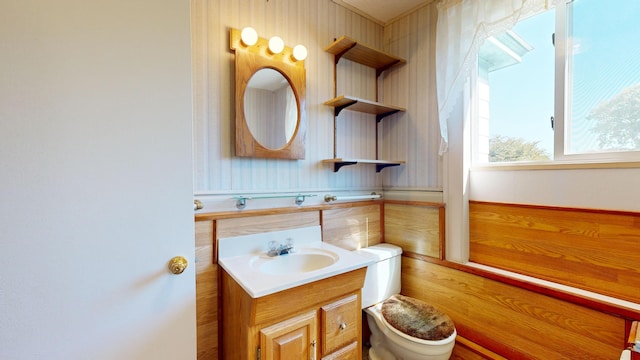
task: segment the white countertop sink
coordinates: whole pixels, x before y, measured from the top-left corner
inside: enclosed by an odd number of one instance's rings
[[[364,267],[373,263],[374,259],[321,241],[320,226],[309,227],[219,239],[219,263],[228,274],[253,298],[260,297]],[[272,240],[281,243],[285,243],[287,239],[293,239],[294,253],[275,256],[267,256],[268,244]]]
[[[250,260],[251,267],[263,273],[274,275],[282,275],[293,272],[298,273],[304,273],[321,269],[331,265],[339,260],[339,256],[334,252],[327,250],[315,248],[303,248],[297,250],[293,253],[273,257],[265,255],[256,255]]]

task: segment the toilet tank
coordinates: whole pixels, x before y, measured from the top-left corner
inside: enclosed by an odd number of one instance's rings
[[[402,249],[396,245],[382,243],[357,250],[361,255],[371,257],[375,259],[375,263],[368,265],[364,285],[362,289],[362,307],[363,309],[387,299],[392,295],[400,293],[401,285],[400,272],[401,274],[401,259]]]

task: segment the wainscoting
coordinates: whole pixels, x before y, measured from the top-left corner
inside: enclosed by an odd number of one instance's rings
[[[634,302],[640,304],[640,252],[636,250],[640,244],[640,214],[627,212],[492,203],[472,201],[470,205],[470,261],[495,267]]]
[[[551,287],[466,264],[453,263],[444,259],[444,205],[437,203],[394,201],[384,200],[311,207],[202,214],[196,216],[198,345],[198,359],[218,359],[220,348],[218,314],[218,273],[216,242],[218,238],[318,224],[322,226],[323,240],[351,250],[385,241],[403,247],[402,293],[428,302],[448,313],[455,322],[458,335],[452,359],[618,359],[633,319],[640,319],[640,306],[631,307]],[[484,244],[507,233],[514,238],[529,239],[539,237],[538,230],[556,227],[562,233],[576,233],[567,229],[569,225],[557,226],[558,216],[542,217],[538,207],[522,207],[517,211],[510,205],[489,208],[471,205],[472,258],[480,259],[482,253],[492,253],[487,250],[479,251],[475,248],[481,239]],[[607,233],[616,235],[607,238],[607,244],[612,244],[624,238],[637,244],[638,238],[635,232],[638,225],[637,214],[624,213],[600,217],[601,229],[618,229]],[[559,241],[557,249],[550,242],[545,254],[571,254],[572,247]],[[562,209],[562,218],[574,220],[589,212],[578,209]],[[598,277],[609,271],[605,268],[620,268],[609,260],[597,262],[603,269]],[[588,270],[579,275],[574,269],[571,276],[592,284]],[[496,230],[502,221],[521,228],[517,231]],[[495,230],[486,230],[481,219],[489,219]],[[574,255],[558,256],[564,262]],[[515,255],[503,255],[509,259],[514,262]],[[599,253],[607,252],[611,247],[606,246]],[[625,222],[618,219],[618,215],[626,217]],[[626,273],[620,270],[618,278]],[[483,237],[478,235],[485,228]]]
[[[625,322],[622,318],[500,281],[454,268],[453,264],[436,264],[414,256],[403,256],[402,292],[407,295],[424,300],[443,310],[454,320],[458,333],[472,342],[510,359],[617,359],[624,347],[625,331]]]
[[[217,259],[217,239],[221,238],[316,225],[322,225],[322,240],[347,249],[355,249],[383,242],[382,225],[382,203],[374,201],[357,202],[304,208],[294,208],[200,214],[196,215],[196,295],[198,360],[218,359],[222,345],[219,341],[221,332],[218,314],[222,314],[219,307],[219,281]]]
[[[384,225],[384,240],[403,246],[402,293],[428,302],[448,313],[457,325],[458,337],[452,359],[619,359],[632,320],[640,318],[637,284],[638,255],[628,250],[636,248],[640,239],[639,214],[635,213],[503,204],[494,204],[474,202],[470,203],[471,259],[486,265],[510,270],[574,287],[543,286],[541,281],[528,281],[469,264],[459,264],[444,260],[444,213],[424,204],[385,202]],[[609,300],[582,294],[581,288],[612,296]],[[439,227],[425,225],[439,213]],[[524,246],[542,238],[547,240],[544,246]],[[565,277],[542,277],[551,271]],[[401,229],[403,221],[409,222],[408,229]],[[522,271],[528,261],[528,269],[538,269],[527,272]],[[602,278],[610,280],[602,287]],[[599,247],[593,249],[594,237]],[[529,256],[534,248],[537,256]],[[624,298],[636,304],[625,303]]]

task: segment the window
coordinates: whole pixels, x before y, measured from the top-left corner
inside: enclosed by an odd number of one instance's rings
[[[640,0],[624,0],[613,3],[595,0],[576,0],[559,4],[555,8],[519,21],[511,30],[485,40],[480,49],[478,58],[478,112],[474,133],[474,162],[496,162],[589,159],[623,160],[640,159],[640,41],[640,28],[636,22],[640,15]]]

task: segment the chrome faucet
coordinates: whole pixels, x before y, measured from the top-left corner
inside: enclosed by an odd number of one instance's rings
[[[288,238],[284,244],[279,244],[275,241],[270,241],[268,247],[269,245],[269,249],[267,255],[272,257],[276,256],[289,254],[294,252],[293,241],[291,238]]]

